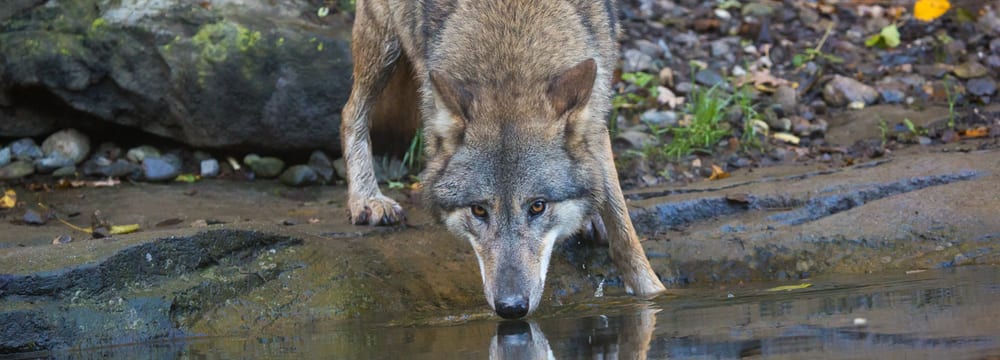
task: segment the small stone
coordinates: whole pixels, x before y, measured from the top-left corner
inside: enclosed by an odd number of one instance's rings
[[[863,105],[872,104],[878,99],[879,93],[872,87],[862,83],[852,78],[846,77],[839,75],[835,75],[824,87],[823,92],[823,96],[827,103],[836,106],[842,106],[849,103],[860,103]]]
[[[915,65],[914,67],[918,74],[922,75],[926,77],[937,78],[944,76],[949,70],[945,65],[936,63],[931,65]]]
[[[659,111],[652,109],[641,114],[640,119],[645,123],[653,124],[658,127],[672,126],[677,124],[679,116],[676,111]]]
[[[718,84],[722,83],[726,80],[718,73],[710,69],[702,69],[695,74],[695,81],[700,84],[707,86],[714,86]]]
[[[988,77],[982,77],[969,80],[966,85],[967,90],[972,94],[980,97],[993,95],[997,91],[997,87],[996,82],[992,79]]]
[[[334,176],[335,170],[329,157],[322,151],[318,150],[312,152],[307,164],[314,170],[323,182],[330,182],[334,180]]]
[[[651,71],[656,69],[653,63],[654,59],[649,55],[637,49],[628,49],[624,51],[623,60],[624,58],[622,72],[632,72]]]
[[[41,214],[34,210],[28,208],[22,218],[22,219],[25,224],[32,225],[43,225],[47,222],[47,218]]]
[[[126,158],[130,161],[137,163],[141,163],[148,157],[160,157],[160,151],[154,147],[149,145],[142,145],[128,150],[126,154]]]
[[[88,137],[82,133],[74,129],[66,129],[52,134],[42,143],[41,148],[46,158],[61,159],[66,159],[72,161],[72,165],[82,162],[90,152],[90,141]]]
[[[987,68],[981,64],[975,61],[970,61],[957,65],[953,70],[954,74],[959,77],[967,79],[981,77],[985,76],[990,72]]]
[[[220,170],[220,166],[218,160],[212,158],[200,160],[200,172],[201,176],[206,177],[215,177],[219,175]]]
[[[794,116],[788,119],[792,122],[792,129],[793,133],[802,136],[808,136],[811,132],[811,123],[807,120],[798,116]]]
[[[24,138],[11,143],[9,146],[12,155],[14,159],[30,161],[43,157],[44,155],[40,147],[30,138]]]
[[[988,66],[995,69],[1000,69],[1000,55],[991,55],[987,57],[986,62],[987,66]]]
[[[741,8],[741,12],[743,16],[748,16],[764,18],[770,17],[774,13],[775,9],[773,5],[763,2],[749,2],[751,3],[744,4]]]
[[[956,254],[954,258],[954,264],[955,266],[964,265],[971,263],[971,261],[968,257],[963,254]]]
[[[73,241],[73,238],[69,235],[67,235],[63,234],[56,237],[52,240],[52,244],[55,245],[59,245],[68,243]]]
[[[918,144],[926,146],[932,144],[933,140],[928,137],[924,136],[919,136],[918,139]]]
[[[785,160],[788,154],[788,152],[785,148],[781,147],[776,147],[769,152],[768,155],[770,158],[776,161],[781,161]]]
[[[638,39],[634,41],[635,47],[640,51],[654,58],[658,57],[663,54],[663,49],[657,44],[645,39]]]
[[[144,178],[148,181],[167,181],[176,178],[180,172],[180,168],[175,162],[168,159],[169,155],[162,157],[145,157],[142,162],[142,173]]]
[[[10,163],[4,167],[0,167],[0,180],[11,180],[20,178],[34,174],[35,168],[31,162],[19,160]]]
[[[296,187],[316,184],[318,182],[319,178],[318,174],[308,165],[293,165],[284,171],[279,178],[280,182],[288,186]]]
[[[715,9],[714,13],[716,17],[722,20],[728,20],[732,18],[732,14],[728,13],[730,12],[724,9],[718,8],[716,9]]]
[[[44,158],[35,160],[34,164],[38,173],[48,173],[60,168],[74,165],[76,163],[72,159],[64,157],[59,153],[52,153]]]
[[[677,93],[682,94],[686,94],[691,93],[694,89],[694,84],[693,84],[689,82],[681,82],[676,85],[675,89]]]
[[[255,154],[249,154],[244,158],[244,162],[259,178],[273,178],[280,175],[285,166],[284,162],[280,159],[273,157],[260,157]]]
[[[197,220],[196,220],[191,223],[191,227],[199,228],[202,227],[206,227],[209,225],[206,219],[199,219]]]
[[[724,38],[719,40],[713,41],[710,44],[711,53],[714,58],[719,58],[728,55],[732,56],[732,53],[728,43]]]
[[[630,129],[619,133],[615,137],[614,142],[616,147],[628,149],[641,149],[648,146],[654,146],[658,144],[657,140],[653,135],[643,131],[633,130]]]
[[[338,177],[342,179],[347,179],[347,172],[346,168],[345,159],[341,157],[334,161],[332,164]]]
[[[957,133],[957,132],[951,129],[946,129],[941,135],[941,141],[945,143],[949,143],[954,142],[960,140],[960,138]]]
[[[785,111],[791,111],[795,109],[798,103],[797,93],[794,89],[786,85],[782,85],[777,88],[772,96],[772,100],[777,104],[781,106]]]
[[[72,177],[76,176],[76,170],[77,170],[75,166],[66,166],[55,170],[52,174],[52,176],[57,177]]]
[[[141,171],[139,166],[124,159],[119,159],[112,161],[102,156],[97,156],[83,163],[83,174],[89,176],[114,177],[120,177],[130,175],[138,175]]]
[[[876,83],[876,88],[880,95],[883,103],[892,104],[898,104],[903,102],[906,96],[906,91],[907,85],[901,81],[891,78],[886,78]]]
[[[1,149],[0,150],[0,167],[2,167],[10,163],[12,159],[11,151],[9,147],[5,147]]]
[[[108,159],[117,159],[122,156],[122,149],[112,142],[102,142],[94,152],[92,157],[100,156],[104,157]]]

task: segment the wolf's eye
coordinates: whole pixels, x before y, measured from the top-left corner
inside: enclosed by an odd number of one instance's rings
[[[546,210],[546,202],[543,200],[535,200],[531,205],[529,209],[529,213],[533,216],[538,215],[542,213]]]
[[[486,209],[481,206],[477,205],[472,205],[471,207],[471,211],[474,216],[481,219],[485,218],[488,214],[486,210]]]

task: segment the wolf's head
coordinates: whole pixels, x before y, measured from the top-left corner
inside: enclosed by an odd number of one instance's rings
[[[538,84],[535,89],[508,89],[489,85],[461,83],[436,72],[430,73],[434,91],[445,111],[436,119],[431,119],[429,139],[431,159],[424,174],[427,199],[440,212],[444,222],[453,233],[469,241],[479,261],[486,298],[497,314],[505,318],[520,318],[534,311],[540,302],[551,253],[556,241],[576,232],[592,214],[594,200],[601,194],[599,169],[590,152],[599,144],[590,144],[578,133],[588,113],[587,105],[595,79],[596,66],[593,60],[587,60]]]

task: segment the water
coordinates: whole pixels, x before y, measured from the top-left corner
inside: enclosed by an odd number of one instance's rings
[[[339,325],[337,329],[302,329],[300,334],[263,338],[213,338],[67,353],[74,358],[182,358],[227,359],[258,358],[394,358],[419,359],[466,358],[476,359],[499,358],[644,358],[709,359],[743,358],[934,359],[1000,359],[1000,267],[966,267],[907,274],[815,278],[807,280],[811,287],[789,291],[767,292],[767,288],[788,283],[732,287],[728,289],[688,290],[649,303],[622,297],[607,297],[550,311],[529,322],[481,320],[430,326]]]

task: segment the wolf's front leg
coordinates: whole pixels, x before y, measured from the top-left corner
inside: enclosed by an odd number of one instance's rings
[[[605,223],[612,260],[621,273],[627,291],[631,294],[642,296],[649,296],[664,292],[665,288],[651,267],[639,240],[628,213],[627,206],[619,184],[617,173],[611,153],[610,140],[604,144],[607,158],[601,163],[605,165],[605,193],[606,199],[600,209],[600,214]]]
[[[388,15],[379,2],[357,1],[358,10],[352,32],[352,54],[354,58],[353,86],[349,99],[342,112],[341,137],[348,178],[348,205],[350,213],[350,221],[354,224],[389,225],[405,220],[405,214],[401,206],[395,201],[383,195],[379,189],[374,173],[370,133],[371,113],[379,94],[384,90],[400,55],[399,41],[387,25]]]

